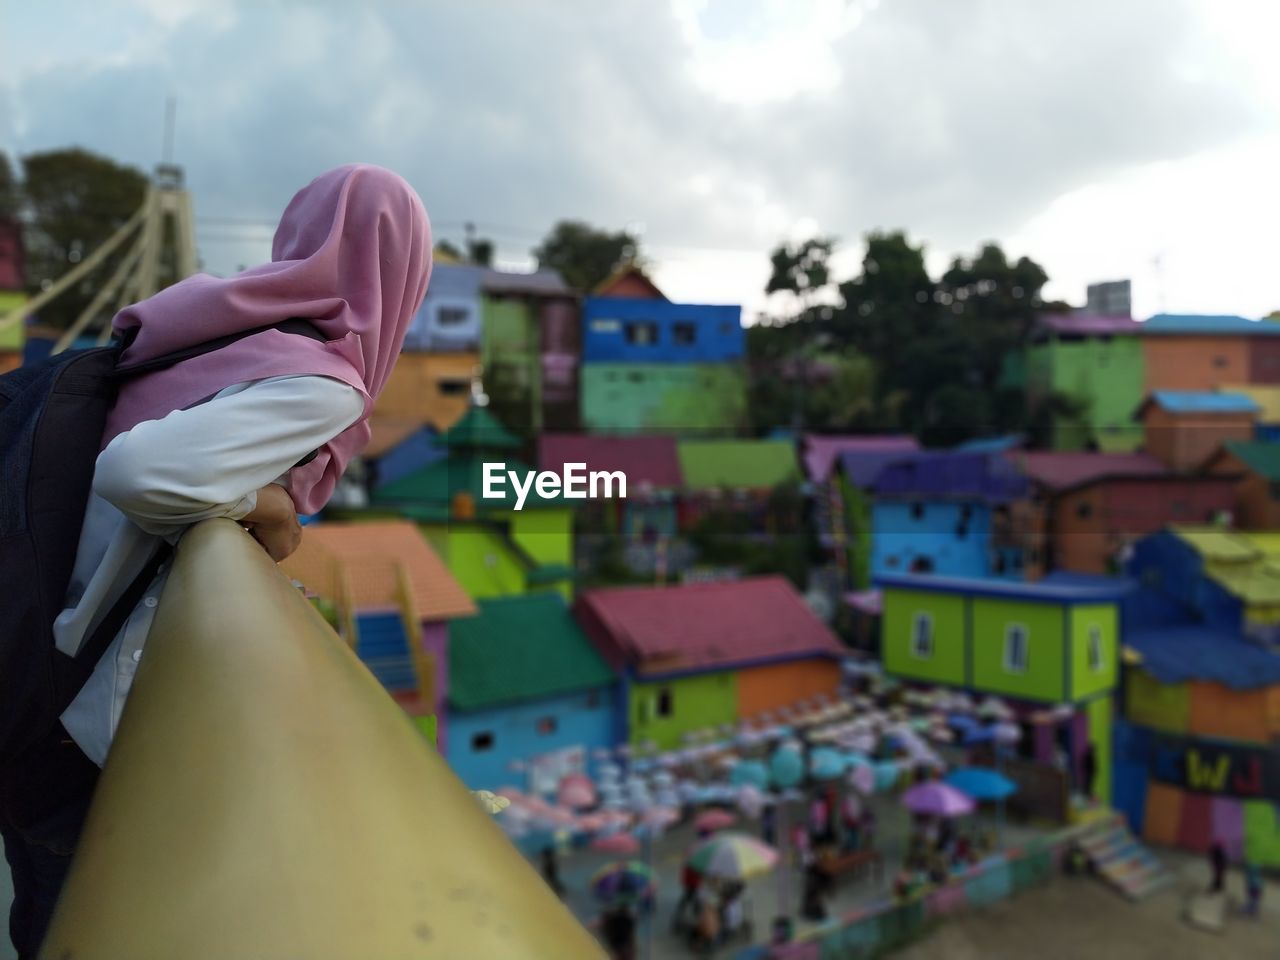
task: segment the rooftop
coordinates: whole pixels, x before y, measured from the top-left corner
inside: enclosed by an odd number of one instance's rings
[[[790,441],[764,440],[679,440],[677,444],[677,452],[685,488],[695,490],[723,488],[738,489],[764,489],[799,480],[800,474],[794,447]]]
[[[1257,403],[1245,394],[1203,391],[1153,391],[1134,414],[1140,418],[1150,405],[1155,405],[1171,413],[1184,414],[1222,414],[1257,413],[1260,409]]]
[[[804,437],[804,465],[807,476],[814,482],[826,481],[840,458],[847,454],[862,455],[892,455],[912,452],[919,449],[919,444],[914,437],[903,435],[825,435],[809,434]]]
[[[1140,324],[1140,334],[1147,335],[1243,335],[1275,336],[1280,335],[1280,322],[1272,320],[1255,320],[1236,315],[1160,314],[1156,314]]]
[[[1125,646],[1139,654],[1142,667],[1163,683],[1176,683],[1194,680],[1220,683],[1233,689],[1244,690],[1280,685],[1280,656],[1237,635],[1200,625],[1186,625],[1127,631],[1124,638]]]
[[[441,519],[448,517],[458,494],[469,494],[477,512],[514,509],[518,498],[510,479],[504,476],[504,482],[497,488],[503,496],[485,498],[485,463],[490,461],[458,451],[447,457],[382,486],[375,491],[372,497],[374,504],[421,507],[429,513],[436,511]],[[541,497],[534,487],[530,487],[522,509],[561,505],[565,503],[562,497]],[[506,471],[515,472],[522,481],[532,471],[528,465],[512,457],[502,459]],[[419,514],[422,519],[428,519],[427,514]]]
[[[1029,483],[1004,454],[945,451],[921,451],[897,458],[881,467],[875,482],[875,492],[882,496],[951,497],[1000,502],[1021,498],[1027,494]]]
[[[536,592],[531,594],[480,600],[478,616],[449,624],[449,703],[461,710],[477,710],[519,701],[545,698],[608,685],[615,679],[613,672],[589,641],[559,594],[552,592]]]
[[[723,669],[753,663],[817,656],[841,656],[845,649],[784,577],[764,576],[732,581],[660,587],[610,588],[586,592],[577,602],[587,621],[596,621],[622,659],[647,675]]]
[[[1225,451],[1241,460],[1250,470],[1271,481],[1280,481],[1280,443],[1254,441],[1250,442],[1236,441],[1226,441],[1223,446]]]
[[[875,585],[885,590],[896,589],[992,597],[1023,601],[1067,604],[1117,601],[1132,589],[1132,582],[1126,579],[1077,574],[1061,576],[1053,575],[1035,582],[1007,581],[991,578],[965,578],[915,574],[902,575],[885,575],[875,578]]]
[[[1054,492],[1066,490],[1107,477],[1160,476],[1167,472],[1165,466],[1156,457],[1140,453],[1062,452],[1031,452],[1011,451],[1008,456],[1032,482]]]
[[[1129,316],[1104,315],[1082,312],[1043,314],[1037,318],[1037,326],[1041,329],[1064,335],[1093,336],[1130,335],[1141,333],[1143,328],[1140,323]]]
[[[484,407],[469,406],[462,417],[448,430],[441,437],[441,443],[453,450],[492,448],[513,449],[521,447],[521,441],[511,433],[490,413]]]
[[[675,438],[655,436],[614,437],[573,434],[543,434],[539,441],[539,462],[542,469],[562,472],[565,463],[585,463],[587,471],[622,471],[627,477],[629,495],[646,483],[657,489],[679,489],[683,482]]]

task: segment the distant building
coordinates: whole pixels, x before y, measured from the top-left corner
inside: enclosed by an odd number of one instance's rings
[[[1172,472],[1187,472],[1200,468],[1226,441],[1246,442],[1253,439],[1260,410],[1257,404],[1245,394],[1163,390],[1152,393],[1136,411],[1135,417],[1143,426],[1145,451],[1157,458]]]
[[[1234,525],[1248,531],[1280,530],[1280,443],[1227,441],[1221,450],[1209,460],[1204,471],[1213,476],[1222,476],[1233,484],[1233,500],[1231,510]]]
[[[1226,384],[1257,384],[1280,383],[1280,323],[1270,320],[1254,320],[1232,315],[1184,315],[1158,314],[1143,322],[1141,334],[1145,363],[1145,394],[1160,390],[1185,391],[1212,391]]]
[[[1128,317],[1131,313],[1131,280],[1123,280],[1102,282],[1088,285],[1086,295],[1086,310],[1090,313],[1105,316],[1115,316]]]

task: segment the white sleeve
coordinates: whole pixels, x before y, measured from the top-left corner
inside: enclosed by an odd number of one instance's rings
[[[164,537],[200,520],[216,517],[239,519],[255,509],[257,490],[288,472],[300,460],[354,423],[363,412],[363,397],[347,383],[323,376],[299,376],[254,382],[189,409],[173,412],[162,419],[143,422],[112,440],[97,459],[93,489],[148,533]]]

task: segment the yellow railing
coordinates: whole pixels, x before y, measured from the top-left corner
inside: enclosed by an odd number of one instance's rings
[[[219,519],[195,526],[182,541],[42,957],[82,960],[405,960],[511,960],[600,958],[604,952],[552,893],[364,667],[238,524]]]

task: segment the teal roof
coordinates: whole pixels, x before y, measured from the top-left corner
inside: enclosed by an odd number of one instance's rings
[[[1159,390],[1152,393],[1147,403],[1154,403],[1163,409],[1172,413],[1253,413],[1261,411],[1259,405],[1250,397],[1242,393],[1199,391],[1179,391]]]
[[[459,710],[480,710],[515,702],[542,699],[605,686],[613,682],[616,676],[579,627],[562,597],[556,592],[537,592],[525,595],[479,600],[479,615],[449,623],[449,703]]]
[[[1267,319],[1257,320],[1235,315],[1163,314],[1157,314],[1142,322],[1137,331],[1145,335],[1225,335],[1280,336],[1280,322]]]
[[[514,435],[508,431],[484,408],[472,406],[466,412],[461,419],[442,435],[439,442],[450,449],[473,449],[490,448],[515,449],[521,445],[521,441]]]
[[[1255,442],[1227,441],[1224,445],[1225,449],[1245,463],[1248,468],[1270,481],[1280,480],[1280,443],[1253,441]]]
[[[527,464],[513,458],[490,460],[458,450],[450,453],[448,457],[378,488],[371,499],[375,505],[409,507],[415,510],[411,515],[418,519],[448,518],[456,494],[467,493],[472,499],[478,515],[491,511],[514,509],[518,499],[509,478],[495,488],[503,496],[484,498],[485,462],[502,462],[506,471],[514,471],[523,481],[532,470]],[[535,487],[530,487],[522,509],[561,505],[566,502],[558,495],[548,498],[539,496]]]

